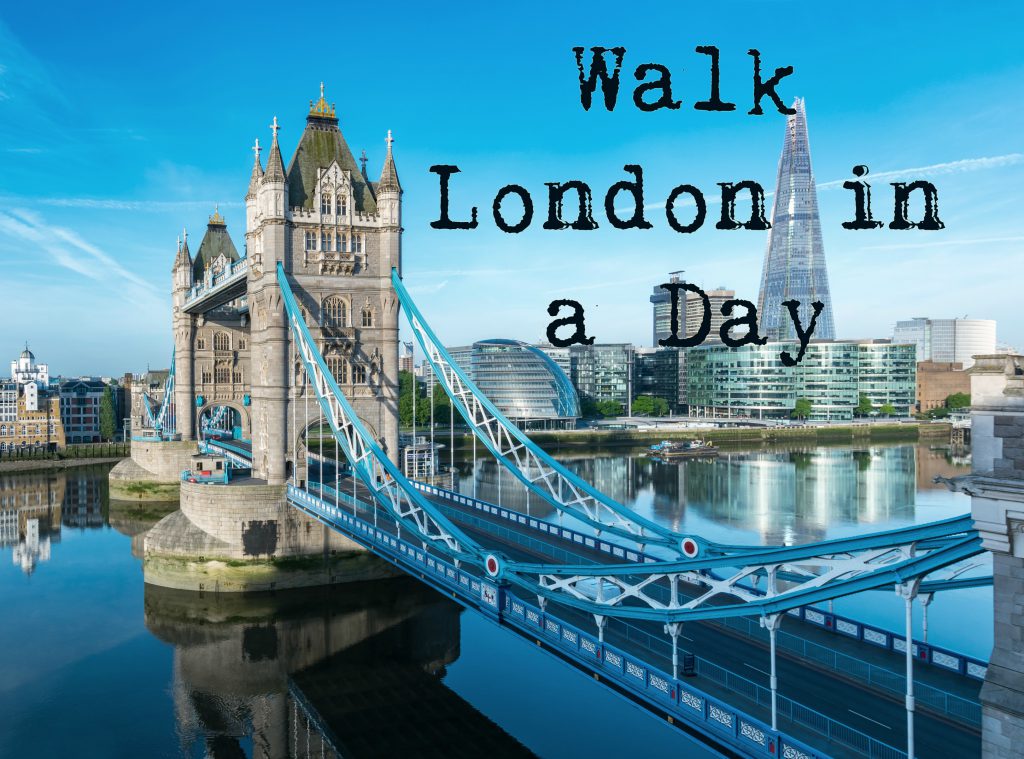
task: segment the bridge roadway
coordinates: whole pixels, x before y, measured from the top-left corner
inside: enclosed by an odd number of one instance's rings
[[[791,655],[781,646],[777,662],[780,701],[783,696],[901,751],[906,744],[906,719],[902,698]],[[689,651],[700,657],[697,676],[686,679],[705,692],[765,722],[770,722],[768,656],[763,642],[710,622],[686,623],[680,636],[680,652]],[[575,560],[609,562],[608,555],[550,534],[529,533],[529,548],[521,544],[522,533],[511,522],[426,493],[430,499],[481,544],[495,546],[510,559],[530,562]],[[918,708],[914,721],[918,756],[976,756],[981,753],[978,729]],[[605,641],[642,658],[663,671],[671,672],[670,641],[658,624],[640,621],[626,623],[611,619],[605,632]],[[867,660],[890,671],[899,672],[902,658],[859,642],[832,635],[795,620],[786,619],[782,628],[825,646],[845,649],[858,658]],[[975,701],[980,683],[921,664],[915,667],[915,684],[925,683]],[[780,707],[779,729],[813,746],[824,746],[835,757],[863,755],[838,742],[829,742],[821,733],[786,717]],[[559,606],[558,616],[582,630],[596,630],[592,616]],[[362,517],[372,519],[371,494],[358,482],[355,491]],[[339,478],[339,490],[348,496],[354,491],[351,478]],[[323,466],[323,479],[328,483],[335,481],[333,466]],[[310,478],[319,479],[318,464],[310,461]],[[231,445],[243,456],[248,446],[235,440]],[[379,519],[381,529],[393,531],[387,517]],[[309,489],[316,494],[315,483]]]

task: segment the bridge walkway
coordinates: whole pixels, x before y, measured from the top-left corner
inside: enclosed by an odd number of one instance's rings
[[[817,669],[805,660],[779,655],[777,665],[780,688],[779,729],[812,745],[821,745],[824,738],[833,757],[863,756],[840,742],[828,742],[828,732],[846,725],[892,747],[902,748],[906,741],[906,718],[902,700],[895,701],[865,687],[850,688],[851,681],[833,672]],[[698,622],[684,625],[679,652],[690,651],[704,660],[692,682],[694,686],[768,723],[771,715],[767,652],[757,641],[733,634],[723,635],[722,627]],[[914,721],[918,756],[977,755],[980,751],[980,735],[968,726],[919,710]],[[604,634],[607,642],[644,659],[663,671],[672,672],[670,642],[658,625],[641,621],[625,622],[610,620]],[[496,545],[513,561],[566,560],[566,555],[553,555],[568,548],[563,540],[548,535],[552,553],[524,548],[470,522],[468,517],[481,515],[467,509],[459,523],[473,538],[486,545]],[[800,721],[788,718],[782,702],[785,698],[825,716],[841,725],[826,725],[824,718],[815,730],[808,725],[816,720],[803,713]],[[592,616],[559,606],[557,616],[583,630],[596,630]],[[360,503],[359,516],[372,519],[373,510],[365,506],[371,496],[359,482],[354,490]],[[352,495],[352,479],[339,480],[341,494]],[[583,558],[584,547],[572,543],[573,557]],[[392,533],[394,525],[380,518],[379,528]],[[607,555],[591,551],[589,558],[607,561]],[[450,507],[449,502],[432,499],[441,506]],[[312,484],[309,491],[317,493],[317,484]]]

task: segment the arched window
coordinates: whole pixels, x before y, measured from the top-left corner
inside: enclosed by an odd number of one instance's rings
[[[337,214],[341,216],[347,215],[347,199],[339,195],[337,199]]]
[[[7,434],[7,426],[5,425],[0,425],[0,436],[6,436]]]
[[[223,332],[219,332],[214,335],[214,351],[226,351],[230,350],[230,334]]]
[[[359,364],[354,364],[352,367],[352,380],[353,384],[362,384],[366,382],[366,366]]]
[[[212,382],[212,374],[209,365],[203,365],[201,369],[201,382],[204,384],[208,384]]]
[[[343,234],[339,234],[339,251],[344,252],[348,252],[348,239],[347,235]]]
[[[328,356],[326,360],[328,369],[335,379],[336,383],[343,384],[348,382],[347,364],[345,363],[344,359],[338,356]]]
[[[316,246],[316,235],[315,231],[306,231],[304,234],[304,239],[305,241],[304,246],[305,250],[314,250]]]
[[[215,368],[215,383],[220,384],[228,384],[231,380],[231,367],[225,364],[218,364]]]
[[[354,252],[361,253],[363,250],[363,234],[353,234],[353,245],[352,245]]]
[[[242,373],[241,369],[234,369],[232,372],[232,382],[235,384],[242,384],[243,379],[242,378]]]
[[[331,193],[327,192],[323,192],[321,196],[321,214],[330,214],[332,207],[332,197]]]
[[[368,305],[362,309],[361,319],[361,323],[362,327],[373,327],[373,314],[372,310]]]
[[[328,327],[343,327],[347,326],[348,317],[347,312],[347,303],[339,296],[331,296],[323,300],[321,314],[321,326]]]
[[[196,339],[196,350],[205,350],[205,339],[200,337]]]

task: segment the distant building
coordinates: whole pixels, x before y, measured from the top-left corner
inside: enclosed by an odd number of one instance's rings
[[[574,427],[580,415],[579,399],[567,374],[541,349],[518,341],[502,339],[491,339],[477,342],[469,346],[449,347],[447,351],[454,361],[501,413],[522,428]]]
[[[810,420],[851,420],[861,393],[866,394],[876,410],[888,404],[900,415],[909,415],[915,404],[916,378],[915,346],[884,341],[819,341],[809,343],[804,359],[795,367],[784,367],[778,355],[784,349],[795,355],[799,347],[795,342],[769,342],[762,346],[748,345],[733,349],[720,345],[704,345],[687,350],[687,391],[690,413],[698,415],[748,416],[758,418],[789,418],[798,398],[806,398],[812,405]]]
[[[52,450],[64,446],[65,439],[60,417],[58,397],[51,390],[47,364],[36,364],[34,356],[26,345],[19,358],[11,362],[12,379],[0,383],[0,452],[41,448]]]
[[[11,381],[20,386],[33,382],[42,389],[46,390],[50,383],[48,364],[36,364],[34,354],[30,351],[27,342],[25,348],[17,359],[11,362]]]
[[[399,371],[412,373],[414,368],[414,346],[412,342],[406,342],[402,341],[399,346]]]
[[[61,383],[59,392],[60,398],[60,418],[63,423],[65,436],[68,444],[100,442],[100,404],[106,385],[103,381],[97,378],[66,379]]]
[[[795,113],[787,117],[786,133],[778,167],[777,181],[767,247],[764,259],[758,303],[761,335],[771,340],[791,340],[796,338],[792,320],[782,304],[791,299],[799,301],[799,317],[804,326],[810,323],[813,302],[820,301],[824,307],[818,318],[815,333],[821,340],[832,340],[835,336],[834,319],[817,202],[815,181],[812,169],[804,101],[798,97],[793,104]]]
[[[963,368],[962,364],[954,362],[942,362],[926,361],[917,363],[916,407],[919,412],[926,412],[936,408],[943,407],[948,396],[957,393],[970,394],[970,376]]]
[[[671,292],[661,288],[660,284],[653,287],[652,294],[649,299],[652,305],[652,315],[653,323],[652,344],[654,348],[660,347],[659,341],[671,335]],[[701,326],[704,314],[703,300],[695,293],[688,291],[680,291],[679,315],[680,325],[680,335],[693,336]],[[704,291],[708,298],[710,307],[710,330],[705,341],[712,342],[720,341],[720,327],[728,317],[722,315],[721,308],[726,301],[735,298],[735,291],[721,287]],[[683,272],[670,272],[669,283],[685,282],[679,277]]]
[[[634,353],[634,365],[633,374],[634,398],[644,395],[648,395],[663,399],[668,402],[671,411],[677,411],[681,405],[680,386],[680,377],[685,383],[685,351],[671,348],[635,348]]]
[[[916,357],[918,362],[960,363],[965,370],[974,364],[973,356],[996,354],[996,324],[995,320],[975,319],[934,319],[918,317],[913,319],[896,322],[893,333],[893,343],[913,343],[917,349]]]
[[[633,364],[634,348],[631,343],[576,345],[570,346],[571,373],[572,382],[580,396],[586,396],[595,401],[613,401],[619,403],[624,411],[628,410],[635,395],[633,388]]]

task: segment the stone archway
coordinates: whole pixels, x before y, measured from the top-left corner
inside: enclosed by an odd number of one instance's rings
[[[214,414],[219,407],[227,407],[237,414],[240,421],[241,437],[246,440],[252,440],[251,416],[248,408],[242,402],[233,400],[212,400],[205,403],[198,409],[196,417],[196,423],[197,431],[201,430],[203,416],[209,414]]]

